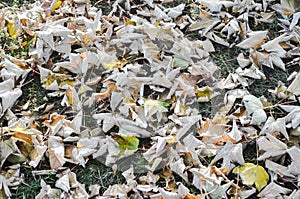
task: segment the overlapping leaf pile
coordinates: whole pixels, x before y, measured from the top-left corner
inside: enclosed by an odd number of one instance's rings
[[[149,0],[143,1],[118,0],[113,2],[111,11],[106,15],[83,0],[66,1],[56,0],[51,3],[47,1],[36,2],[32,9],[15,13],[8,10],[1,10],[1,28],[24,47],[28,45],[28,55],[12,57],[7,51],[1,51],[0,91],[2,124],[0,150],[1,173],[0,178],[0,197],[5,198],[12,196],[10,189],[19,185],[22,180],[20,169],[21,164],[27,164],[35,168],[44,161],[50,163],[50,168],[56,172],[58,179],[52,188],[42,180],[41,191],[35,198],[86,198],[90,197],[105,198],[126,198],[130,196],[137,198],[207,198],[239,197],[246,198],[254,194],[262,198],[280,197],[289,198],[298,198],[300,152],[296,142],[289,139],[300,136],[300,110],[299,103],[300,73],[292,69],[299,67],[300,16],[294,5],[285,0],[279,2],[271,0],[256,1],[252,0],[218,1],[202,0],[170,6],[165,2]],[[68,163],[85,166],[86,162],[93,157],[107,165],[122,171],[126,180],[124,184],[111,185],[104,193],[99,194],[99,185],[93,185],[88,190],[76,180],[76,174],[64,166]],[[22,87],[28,73],[38,73],[44,89],[48,90],[48,97],[61,99],[61,105],[68,109],[68,113],[57,113],[50,104],[38,108],[47,114],[38,116],[25,105],[21,107],[14,106],[16,100],[22,96]],[[251,95],[247,88],[258,79],[267,79],[268,75],[263,73],[263,67],[278,68],[291,74],[285,83],[279,82],[277,87],[270,91],[281,103],[273,104],[264,97]],[[235,71],[222,80],[216,77],[219,68],[210,57],[216,43],[229,48],[236,46],[240,50]],[[268,30],[252,31],[253,24],[278,22],[281,29],[273,39]],[[257,147],[257,157],[253,157],[261,165],[245,162],[243,152],[253,141]],[[212,118],[202,117],[199,103],[211,102],[213,107],[221,107]],[[135,176],[135,166],[125,160],[139,156],[145,160],[143,176]],[[222,94],[224,99],[222,103],[214,104],[213,98]],[[275,107],[285,112],[279,118],[274,114]],[[194,34],[191,40],[188,34]],[[98,126],[92,125],[96,121]]]

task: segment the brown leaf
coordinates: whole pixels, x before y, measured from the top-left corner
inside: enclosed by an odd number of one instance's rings
[[[184,198],[185,199],[203,199],[207,196],[204,194],[198,194],[196,195],[188,193]]]

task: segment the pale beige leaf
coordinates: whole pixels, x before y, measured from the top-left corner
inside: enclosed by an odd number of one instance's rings
[[[297,75],[291,84],[289,86],[287,90],[295,95],[300,95],[300,85],[299,87],[300,83],[300,73],[299,71]]]
[[[259,197],[266,198],[272,198],[281,197],[282,194],[287,194],[291,192],[291,190],[283,187],[279,185],[274,182],[272,182],[266,186],[257,196]]]
[[[268,31],[256,31],[248,33],[248,38],[244,40],[237,45],[236,46],[244,49],[257,48],[263,44],[266,39]]]
[[[49,186],[51,185],[47,185],[43,179],[41,181],[41,185],[42,189],[40,191],[35,197],[35,199],[39,199],[52,198],[60,198],[61,194],[61,190],[57,189],[54,188],[54,189]]]
[[[61,138],[57,136],[50,136],[48,140],[48,150],[50,165],[52,169],[57,169],[62,166],[63,166],[66,161],[65,157],[64,156],[65,152],[64,149],[64,145]]]
[[[257,141],[257,142],[259,149],[265,151],[262,155],[258,157],[258,160],[263,160],[267,158],[272,157],[280,156],[286,153],[287,147],[287,145],[279,140],[277,138],[270,134],[268,134],[264,137],[260,137]]]
[[[255,112],[256,110],[263,109],[263,105],[261,101],[256,97],[252,95],[247,95],[245,96],[244,96],[242,101],[244,104],[248,113],[251,114]]]
[[[269,117],[264,126],[262,130],[261,129],[261,134],[267,134],[267,133],[271,134],[275,132],[279,132],[283,134],[288,141],[289,137],[286,128],[286,123],[285,118],[278,118],[276,121],[273,117]]]
[[[69,192],[70,189],[69,176],[70,175],[66,174],[64,175],[57,180],[55,184],[55,187],[59,188],[64,191],[67,192]]]

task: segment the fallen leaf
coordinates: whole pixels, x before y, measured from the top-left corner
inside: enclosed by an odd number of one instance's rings
[[[246,108],[248,115],[252,114],[251,123],[251,124],[255,125],[259,125],[267,120],[267,116],[264,110],[263,109],[263,105],[261,101],[256,97],[252,95],[247,95],[245,96],[244,96],[242,101],[244,104]]]
[[[297,76],[295,78],[289,86],[287,90],[288,91],[294,94],[295,95],[300,95],[300,86],[299,88],[300,82],[300,72],[298,72]]]
[[[137,150],[138,148],[139,143],[139,139],[133,136],[127,136],[120,134],[113,134],[113,136],[112,136],[114,140],[118,143],[119,148],[123,150]]]
[[[12,38],[16,39],[18,35],[18,33],[19,35],[21,31],[16,22],[17,21],[12,21],[8,19],[6,19],[5,23],[9,34]]]
[[[269,175],[268,174],[262,166],[253,164],[254,163],[245,163],[243,166],[237,167],[233,170],[233,173],[237,173],[240,175],[244,185],[251,185],[255,184],[257,190],[259,191],[264,187],[266,186],[269,179]]]
[[[266,134],[268,135],[258,138],[257,142],[259,149],[265,151],[262,155],[258,157],[258,161],[263,160],[270,157],[274,157],[282,155],[285,153],[286,153],[287,147],[287,145],[279,140],[277,138],[270,134]]]
[[[248,33],[248,38],[244,40],[237,45],[235,46],[245,49],[253,48],[256,49],[262,45],[266,39],[268,31],[256,31]]]
[[[266,198],[272,198],[281,197],[282,194],[287,194],[291,192],[291,190],[283,187],[279,185],[274,182],[272,182],[266,186],[257,196],[259,197]]]
[[[0,152],[1,150],[0,157],[0,166],[2,169],[2,166],[8,157],[14,152],[10,145],[9,143],[8,145],[8,141],[3,141],[5,142],[0,142],[0,150],[1,148]]]
[[[61,138],[57,136],[49,136],[48,143],[48,150],[50,165],[52,169],[57,169],[62,166],[63,166],[66,161],[65,157],[64,156],[65,152],[64,149],[64,145]]]

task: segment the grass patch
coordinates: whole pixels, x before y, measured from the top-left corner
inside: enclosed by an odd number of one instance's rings
[[[91,0],[91,4],[96,7],[96,8],[101,9],[103,14],[106,15],[110,13],[113,2],[114,1],[102,0],[104,1],[95,0]]]
[[[90,185],[96,184],[100,185],[100,194],[102,194],[107,190],[110,185],[117,184],[121,184],[125,182],[125,180],[120,171],[115,172],[109,167],[107,167],[103,164],[96,160],[89,160],[85,167],[79,166],[75,166],[71,171],[75,173],[77,177],[78,182],[84,184],[87,191]],[[33,199],[40,192],[41,186],[41,181],[42,179],[49,185],[53,188],[55,187],[55,183],[57,179],[56,174],[51,173],[44,175],[33,175],[33,169],[24,166],[20,168],[24,180],[20,186],[13,192],[12,198],[21,199]],[[49,169],[47,165],[43,165],[37,170]],[[72,168],[72,166],[68,167]]]
[[[33,199],[39,192],[41,188],[41,181],[42,179],[48,184],[51,186],[54,186],[57,179],[57,178],[55,175],[55,174],[50,173],[46,175],[34,175],[32,172],[33,170],[29,168],[25,167],[21,167],[20,171],[24,176],[23,175],[24,180],[20,186],[11,194],[13,194],[12,198],[19,199]]]
[[[219,70],[217,74],[215,75],[219,78],[223,78],[227,77],[230,73],[233,73],[238,66],[239,66],[236,58],[241,51],[240,50],[238,47],[234,47],[230,48],[219,44],[214,43],[215,51],[216,52],[211,53],[212,59],[215,64],[219,67]]]
[[[26,79],[25,84],[22,88],[22,92],[23,92],[22,98],[20,98],[17,104],[18,105],[24,105],[28,100],[30,101],[29,105],[29,109],[33,109],[38,107],[47,102],[48,102],[47,93],[48,92],[44,89],[40,89],[42,88],[42,84],[41,84],[39,75],[34,73],[30,73]],[[31,83],[26,83],[26,82],[30,82]]]
[[[110,185],[116,184],[120,184],[125,182],[125,181],[124,177],[120,174],[122,173],[118,171],[116,173],[109,167],[107,167],[103,164],[96,160],[90,160],[86,165],[84,168],[80,166],[76,167],[72,172],[76,173],[77,179],[79,182],[85,184],[85,187],[88,191],[88,186],[96,184],[100,185],[100,193],[103,194],[107,189]]]
[[[25,6],[27,5],[35,2],[35,0],[2,0],[0,4],[1,6],[1,4],[7,6],[20,7],[25,5]]]

